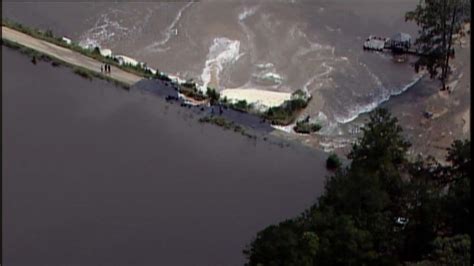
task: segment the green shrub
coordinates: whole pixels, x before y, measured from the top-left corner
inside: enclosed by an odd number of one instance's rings
[[[100,48],[99,47],[95,47],[93,50],[93,54],[100,55],[101,55],[100,50]]]
[[[208,87],[206,93],[207,97],[209,97],[211,105],[212,104],[217,103],[219,101],[220,95],[216,90]]]
[[[320,124],[316,123],[311,123],[308,121],[298,121],[295,126],[294,129],[296,132],[304,134],[308,134],[319,131],[322,127]]]
[[[269,120],[274,124],[287,125],[293,122],[296,118],[300,111],[304,109],[309,102],[302,99],[298,98],[296,99],[288,100],[284,102],[281,106],[269,108],[264,115],[265,118]]]
[[[246,100],[240,100],[238,101],[234,104],[230,107],[232,107],[237,110],[244,111],[248,111],[250,109],[250,105],[248,104]]]
[[[183,94],[188,97],[192,98],[198,101],[201,101],[207,99],[208,97],[200,92],[197,88],[195,83],[185,83],[180,86],[179,92]]]
[[[50,38],[54,38],[53,32],[51,30],[47,30],[45,33],[45,36]]]
[[[341,165],[342,164],[338,156],[334,153],[331,153],[327,159],[326,164],[327,169],[332,170],[338,169]]]
[[[172,81],[167,75],[163,75],[159,70],[156,70],[155,76],[154,78],[162,80],[167,82],[171,82]]]
[[[306,94],[303,90],[300,89],[296,90],[296,91],[292,93],[292,99],[305,99],[307,95]]]

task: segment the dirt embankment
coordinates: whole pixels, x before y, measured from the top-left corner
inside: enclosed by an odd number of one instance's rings
[[[45,41],[33,37],[18,31],[2,26],[2,38],[19,44],[56,58],[71,64],[82,67],[100,73],[103,63],[88,57],[81,54]],[[126,84],[131,85],[142,79],[141,77],[122,70],[111,65],[111,70],[110,77]]]

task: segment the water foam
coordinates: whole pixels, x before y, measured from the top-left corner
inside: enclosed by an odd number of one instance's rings
[[[249,17],[254,15],[256,12],[258,8],[259,7],[246,8],[248,7],[245,7],[243,12],[240,13],[238,17],[240,22],[241,21],[242,21]]]
[[[296,27],[292,28],[292,32],[297,32],[299,36],[306,40],[306,42],[311,46],[308,48],[303,48],[298,51],[295,56],[298,57],[304,56],[308,54],[309,53],[317,51],[330,51],[331,55],[334,56],[335,48],[335,47],[328,45],[323,45],[319,43],[313,42],[315,41],[310,40],[306,33],[301,30],[300,28]],[[294,33],[291,34],[294,35]]]
[[[97,46],[100,47],[100,44],[106,41],[111,40],[114,36],[127,34],[129,30],[127,27],[120,25],[118,21],[112,20],[109,18],[108,14],[101,14],[99,18],[93,27],[84,33],[80,39],[79,45],[83,47],[93,47]]]
[[[309,86],[318,80],[323,77],[328,77],[330,73],[331,73],[334,71],[334,67],[330,66],[325,62],[324,61],[321,65],[325,70],[321,73],[319,73],[313,76],[307,81],[303,87],[303,89],[306,93],[310,93],[310,91]],[[323,81],[320,81],[319,86],[322,87],[323,83]]]
[[[279,74],[275,72],[269,71],[263,71],[257,74],[253,74],[252,76],[257,79],[263,81],[268,81],[272,82],[276,84],[282,84],[283,80],[284,80],[282,76]]]
[[[215,72],[215,76],[214,78],[218,81],[220,74],[226,66],[233,63],[239,59],[244,53],[239,53],[240,47],[240,42],[237,40],[231,40],[227,38],[223,37],[219,37],[214,39],[212,44],[209,49],[205,66],[201,75],[201,79],[203,84],[202,88],[206,89],[211,80],[213,69]]]
[[[288,133],[294,133],[294,130],[293,129],[296,124],[293,124],[284,126],[275,125],[271,125],[271,127],[277,130],[278,130]]]
[[[284,80],[283,79],[279,74],[272,72],[268,72],[261,76],[262,79],[267,80],[278,83],[280,83]]]
[[[194,2],[189,2],[183,7],[178,11],[177,15],[172,22],[167,28],[164,33],[165,37],[164,38],[149,45],[144,49],[155,52],[160,52],[168,50],[170,48],[161,48],[172,38],[170,37],[175,36],[178,34],[178,30],[176,27],[177,24],[181,18],[184,11],[191,6]]]
[[[339,123],[343,124],[348,123],[354,120],[362,114],[370,112],[377,108],[378,106],[387,101],[393,96],[396,96],[401,94],[407,90],[412,87],[420,81],[424,75],[419,75],[412,81],[404,86],[399,90],[392,92],[388,91],[383,87],[378,87],[383,91],[373,101],[367,104],[363,105],[358,105],[352,108],[348,111],[348,115],[344,117],[335,115],[335,120]]]
[[[251,8],[246,7],[243,12],[241,12],[238,16],[238,22],[239,24],[242,28],[246,35],[247,41],[250,47],[249,48],[249,53],[252,64],[254,60],[251,52],[255,50],[254,44],[255,45],[252,40],[252,32],[249,28],[244,22],[244,20],[251,16],[252,16],[256,13],[259,8],[258,6],[255,6]]]
[[[260,69],[262,69],[273,68],[274,66],[274,64],[270,63],[260,63],[262,64],[257,64],[256,67]]]
[[[350,138],[344,138],[341,137],[337,138],[332,138],[331,140],[321,141],[319,144],[323,149],[326,152],[331,152],[335,150],[336,149],[338,149],[346,147],[354,142],[354,140]]]

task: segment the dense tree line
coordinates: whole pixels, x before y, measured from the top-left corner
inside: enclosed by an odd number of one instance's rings
[[[349,155],[351,162],[347,167],[339,169],[327,179],[324,191],[316,203],[299,216],[268,227],[258,233],[255,239],[244,251],[247,257],[248,265],[445,265],[469,265],[470,255],[470,165],[470,141],[455,141],[449,149],[447,159],[449,165],[443,165],[430,158],[408,159],[407,152],[411,144],[406,141],[396,118],[392,117],[389,112],[383,109],[378,109],[370,115],[370,121],[363,129],[363,134],[353,147]]]

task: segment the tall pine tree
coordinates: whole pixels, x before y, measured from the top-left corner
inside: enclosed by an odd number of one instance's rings
[[[467,11],[470,7],[470,0],[421,0],[415,10],[406,13],[405,18],[408,21],[414,21],[420,27],[419,36],[415,43],[418,47],[422,55],[415,64],[415,69],[419,69],[420,66],[426,66],[430,74],[431,78],[438,78],[442,83],[442,90],[446,89],[446,83],[450,70],[449,61],[452,54],[453,35],[460,31],[462,24],[469,16]]]

